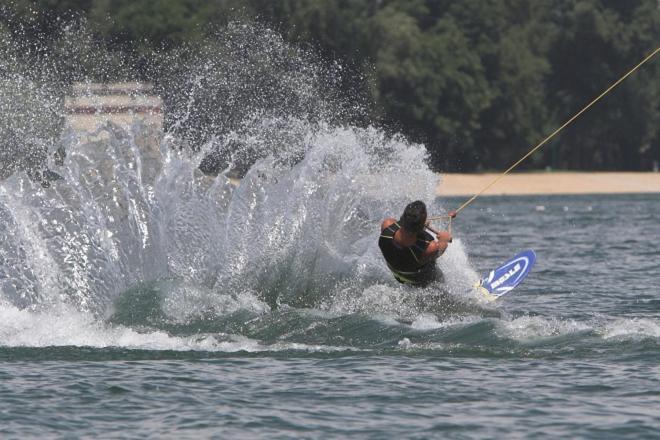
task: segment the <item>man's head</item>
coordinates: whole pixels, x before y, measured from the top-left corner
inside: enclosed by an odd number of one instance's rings
[[[425,204],[421,201],[415,201],[407,205],[402,216],[401,215],[400,223],[404,229],[412,233],[418,233],[422,231],[425,225],[427,217],[427,212]]]

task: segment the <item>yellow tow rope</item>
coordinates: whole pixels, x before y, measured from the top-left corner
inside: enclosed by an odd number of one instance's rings
[[[429,221],[449,218],[449,228],[451,228],[451,219],[458,213],[470,204],[481,195],[495,184],[507,174],[544,145],[557,134],[581,115],[603,97],[606,95],[640,67],[656,55],[660,48],[659,46],[649,55],[614,83],[582,109],[542,141],[516,162],[487,185],[480,191],[453,211],[453,215],[447,215],[433,216],[428,218]]]

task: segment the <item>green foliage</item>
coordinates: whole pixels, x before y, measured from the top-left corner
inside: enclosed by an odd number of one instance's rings
[[[568,3],[562,10],[557,22],[562,31],[553,42],[548,58],[554,67],[553,75],[549,78],[550,90],[548,104],[557,109],[558,114],[564,119],[591,100],[657,46],[660,29],[660,14],[656,6],[651,8],[653,2],[632,1],[623,3],[598,0],[584,0]],[[651,165],[647,152],[652,144],[658,144],[657,128],[660,124],[658,109],[658,60],[656,59],[623,84],[580,121],[580,125],[567,131],[560,149],[561,166],[579,168],[618,169],[649,169]]]
[[[204,4],[202,0],[144,0],[140,1],[124,0],[100,0],[95,2],[90,11],[90,17],[100,35],[113,41],[118,42],[125,47],[131,46],[140,52],[149,52],[153,47],[170,49],[186,41],[196,38],[200,32],[199,28],[200,22],[196,12]]]
[[[399,122],[416,137],[436,146],[431,152],[432,159],[437,165],[446,157],[460,157],[462,153],[474,147],[474,135],[480,126],[479,115],[490,103],[491,95],[479,57],[469,50],[468,40],[451,17],[444,18],[424,33],[412,17],[392,8],[385,8],[373,18],[373,34],[382,46],[377,49],[376,72],[379,89],[377,98],[387,110],[388,119]]]
[[[157,81],[159,74],[141,60],[156,52],[185,53],[186,48],[204,44],[214,32],[235,20],[263,22],[294,44],[311,46],[330,63],[337,60],[345,67],[341,85],[348,96],[356,89],[368,90],[377,113],[369,116],[427,145],[433,166],[442,170],[505,169],[659,45],[660,37],[660,9],[656,0],[549,0],[541,3],[524,0],[267,0],[9,0],[9,6],[0,7],[0,37],[10,31],[52,42],[53,50],[62,55],[71,52],[61,24],[71,20],[87,24],[87,55],[66,57],[70,70],[95,76],[94,63],[117,64],[116,76],[141,75]],[[527,168],[616,169],[650,169],[654,160],[660,161],[660,67],[656,57],[525,164]],[[131,67],[123,66],[126,53],[134,54],[136,60]],[[122,51],[124,57],[112,57],[112,51]]]

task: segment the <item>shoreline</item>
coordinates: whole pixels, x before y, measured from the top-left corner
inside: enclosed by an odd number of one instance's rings
[[[512,173],[503,177],[483,194],[483,196],[523,195],[597,194],[609,194],[660,193],[660,172],[565,172],[544,172]],[[471,196],[476,194],[498,177],[502,173],[467,174],[463,173],[447,173],[439,175],[440,179],[435,193],[440,196]]]

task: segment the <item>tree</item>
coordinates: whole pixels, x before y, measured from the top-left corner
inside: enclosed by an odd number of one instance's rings
[[[660,26],[660,15],[652,1],[632,1],[625,4],[596,0],[582,0],[578,2],[562,2],[557,24],[562,30],[550,49],[549,58],[554,70],[549,82],[550,101],[562,119],[566,119],[603,91],[637,62],[657,44]],[[648,153],[651,144],[657,143],[658,109],[658,79],[656,63],[647,66],[612,92],[563,134],[561,152],[563,166],[578,169],[637,169],[643,166],[640,153]]]

